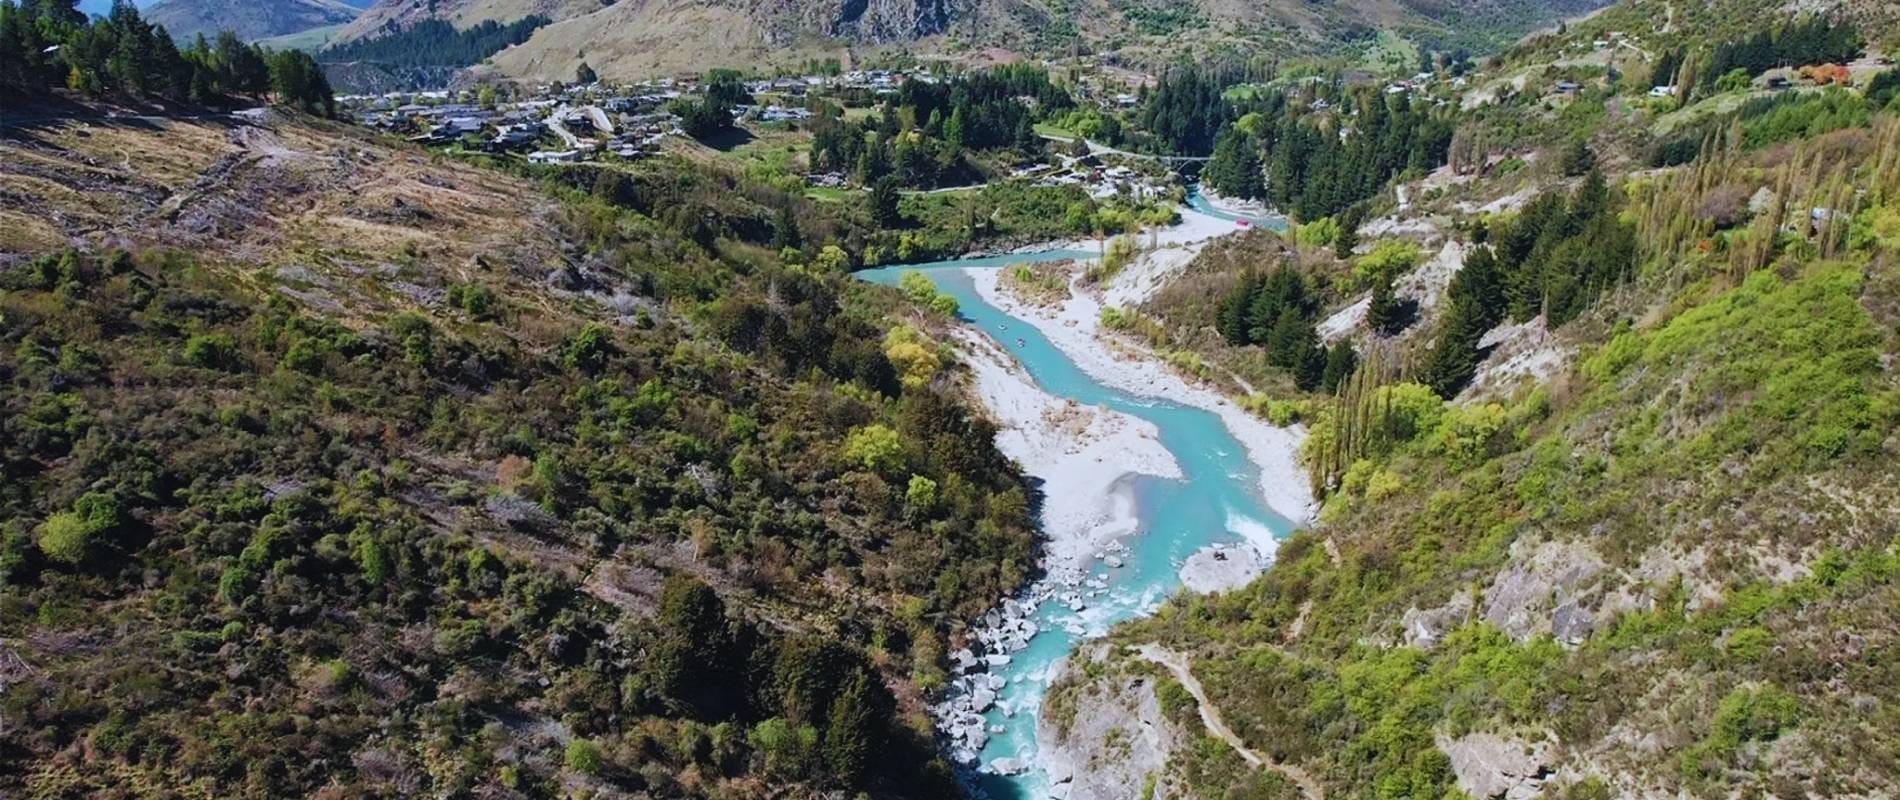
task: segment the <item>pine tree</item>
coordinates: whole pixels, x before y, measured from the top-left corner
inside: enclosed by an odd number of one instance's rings
[[[1366,314],[1367,325],[1379,336],[1391,336],[1403,331],[1410,321],[1407,307],[1397,299],[1391,277],[1383,274],[1375,284],[1369,302]]]
[[[792,205],[788,203],[779,207],[777,218],[774,227],[774,247],[782,250],[786,248],[800,248],[803,244],[802,237]]]
[[[1506,298],[1497,260],[1490,247],[1480,245],[1472,247],[1466,256],[1463,267],[1454,277],[1448,291],[1452,299],[1464,298],[1471,301],[1481,320],[1489,326],[1494,325],[1504,317],[1506,310]]]
[[[889,175],[874,182],[870,195],[872,216],[873,220],[880,228],[893,229],[901,227],[903,220],[899,206],[900,197],[897,180]]]
[[[1335,256],[1341,260],[1350,259],[1359,242],[1358,230],[1363,221],[1364,212],[1363,207],[1355,205],[1340,214],[1338,218],[1338,232],[1334,241]]]
[[[1570,177],[1581,176],[1594,169],[1596,158],[1586,138],[1579,136],[1569,140],[1559,159],[1559,166],[1564,175]]]
[[[960,104],[954,107],[948,119],[943,124],[943,139],[954,151],[961,152],[965,149],[967,130],[967,122],[964,111],[964,106]]]
[[[679,575],[669,577],[663,587],[656,629],[661,633],[650,649],[644,667],[650,689],[673,712],[703,718],[721,718],[736,710],[741,699],[734,694],[733,666],[743,659],[731,650],[733,639],[723,603],[710,587],[695,579]]]
[[[841,785],[852,787],[864,785],[867,775],[878,760],[879,745],[887,738],[880,721],[885,717],[884,703],[879,702],[881,689],[868,669],[859,668],[830,704],[825,727],[822,754],[825,767],[834,781]]]
[[[1327,352],[1320,382],[1320,389],[1329,394],[1336,393],[1341,383],[1352,374],[1357,365],[1357,355],[1348,339],[1342,337]]]
[[[1253,339],[1250,333],[1249,316],[1251,306],[1261,284],[1256,274],[1247,273],[1223,298],[1216,315],[1216,329],[1228,343],[1238,346],[1249,344]]]
[[[1481,320],[1481,314],[1467,298],[1456,298],[1442,323],[1441,333],[1428,357],[1423,373],[1424,381],[1439,397],[1452,398],[1467,385],[1475,374],[1479,361],[1478,345],[1486,329]]]
[[[1203,171],[1203,181],[1222,196],[1240,199],[1255,199],[1261,196],[1260,165],[1256,141],[1247,134],[1230,126],[1224,130],[1216,141],[1212,154]]]
[[[1309,321],[1299,313],[1288,310],[1280,314],[1274,324],[1265,343],[1267,361],[1271,365],[1296,372],[1304,363],[1309,351],[1315,347],[1318,336]]]

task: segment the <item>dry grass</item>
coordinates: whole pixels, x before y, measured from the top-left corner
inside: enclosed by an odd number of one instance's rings
[[[535,274],[561,262],[561,254],[536,223],[553,213],[552,202],[527,183],[502,174],[449,162],[406,144],[338,124],[276,118],[254,125],[221,118],[112,124],[69,122],[29,131],[9,131],[0,148],[0,264],[65,247],[169,247],[189,251],[202,262],[233,269],[250,280],[291,284],[304,296],[360,311],[406,306],[428,299],[418,288],[495,267]]]

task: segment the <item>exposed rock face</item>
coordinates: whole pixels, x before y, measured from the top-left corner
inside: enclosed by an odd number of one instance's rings
[[[1470,589],[1461,591],[1443,606],[1427,609],[1412,608],[1407,610],[1402,619],[1402,640],[1405,645],[1429,649],[1439,643],[1448,632],[1463,624],[1469,619],[1475,604],[1475,599]]]
[[[1436,742],[1450,762],[1459,789],[1472,797],[1481,800],[1521,800],[1541,795],[1543,781],[1552,773],[1547,762],[1545,742],[1534,743],[1483,733],[1476,733],[1453,739],[1440,732]]]
[[[1111,670],[1107,675],[1065,690],[1077,692],[1074,715],[1065,732],[1059,730],[1047,712],[1038,721],[1037,736],[1042,762],[1050,778],[1052,796],[1071,800],[1126,800],[1137,795],[1150,774],[1160,775],[1170,755],[1185,746],[1185,738],[1165,717],[1160,708],[1153,677]],[[1060,670],[1057,685],[1077,678],[1070,667],[1081,660],[1100,661],[1109,657],[1108,644],[1093,644],[1078,651]],[[1153,800],[1167,800],[1166,782],[1156,782]]]
[[[1184,587],[1198,593],[1232,592],[1244,587],[1264,572],[1267,562],[1252,547],[1215,545],[1197,552],[1185,560],[1180,572]]]
[[[801,34],[865,43],[882,43],[908,41],[941,33],[968,8],[969,0],[823,0],[817,3],[806,0],[725,0],[726,5],[755,14],[762,19],[773,20],[768,27],[775,44],[787,44]]]
[[[1501,572],[1486,591],[1483,618],[1515,639],[1523,640],[1547,631],[1568,644],[1580,643],[1594,627],[1592,614],[1581,606],[1582,597],[1592,589],[1606,565],[1593,548],[1577,543],[1545,542],[1529,545],[1521,540],[1513,549],[1512,565]],[[1559,617],[1565,622],[1560,631],[1557,622]]]

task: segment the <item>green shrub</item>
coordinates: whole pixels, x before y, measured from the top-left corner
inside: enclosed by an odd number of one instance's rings
[[[925,476],[919,475],[911,475],[906,491],[906,505],[914,509],[925,511],[932,509],[936,506],[938,499],[938,486],[937,482]]]
[[[227,369],[236,365],[236,348],[231,338],[222,334],[201,334],[189,337],[183,349],[183,356],[186,363],[192,366],[210,369]]]
[[[600,745],[588,739],[577,738],[570,741],[565,751],[564,761],[567,768],[576,772],[589,775],[599,774],[604,765],[604,754]]]
[[[38,538],[38,547],[49,559],[69,565],[81,563],[105,541],[106,537],[124,524],[125,513],[116,496],[98,492],[89,492],[76,500],[72,511],[53,514],[41,525]]]
[[[1738,687],[1725,696],[1719,703],[1708,735],[1681,755],[1681,768],[1685,778],[1693,780],[1709,777],[1733,762],[1744,744],[1753,742],[1772,741],[1797,722],[1800,714],[1800,703],[1796,698],[1772,685],[1756,688]]]
[[[1421,260],[1422,252],[1418,245],[1407,240],[1387,239],[1378,242],[1369,253],[1357,258],[1354,263],[1354,273],[1355,287],[1371,287],[1382,281],[1393,279],[1411,270]]]
[[[568,367],[592,374],[602,371],[615,350],[610,333],[605,327],[596,323],[591,323],[583,327],[581,331],[569,340],[564,352],[563,361]]]
[[[847,461],[873,471],[883,471],[901,465],[904,459],[905,447],[900,434],[895,430],[881,423],[872,423],[852,430],[847,436],[843,447],[842,456]]]
[[[1735,660],[1746,663],[1756,663],[1774,646],[1774,637],[1765,629],[1751,626],[1734,631],[1728,638],[1726,648],[1730,657]]]

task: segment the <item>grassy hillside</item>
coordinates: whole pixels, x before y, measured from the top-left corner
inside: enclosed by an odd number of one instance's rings
[[[955,627],[1020,582],[1033,560],[1029,494],[937,370],[926,338],[904,335],[904,381],[882,348],[896,298],[844,278],[778,266],[776,209],[797,199],[668,162],[629,173],[570,172],[561,184],[448,162],[325,122],[277,118],[45,125],[0,139],[7,237],[0,241],[0,370],[5,435],[0,450],[0,704],[12,744],[0,758],[0,792],[32,796],[402,796],[423,793],[523,796],[634,792],[719,798],[857,788],[888,797],[953,794],[918,708],[919,687],[935,686]],[[904,312],[905,324],[928,330],[941,321]],[[136,170],[106,153],[140,152]]]
[[[1190,656],[1193,673],[1244,746],[1313,776],[1331,797],[1883,796],[1900,770],[1900,695],[1892,663],[1900,632],[1890,611],[1900,597],[1900,267],[1900,119],[1871,79],[1712,110],[1685,153],[1658,164],[1657,116],[1672,111],[1598,66],[1575,103],[1527,91],[1461,115],[1450,168],[1405,179],[1410,205],[1387,193],[1364,206],[1368,240],[1348,259],[1331,252],[1338,219],[1315,220],[1284,242],[1260,233],[1209,250],[1142,308],[1147,337],[1194,350],[1251,380],[1267,413],[1301,416],[1311,429],[1307,455],[1328,498],[1318,522],[1286,543],[1264,579],[1224,597],[1178,597],[1155,617],[1114,631],[1114,658],[1066,674],[1047,704],[1060,714],[1112,696],[1139,675],[1189,741],[1151,779],[1171,796],[1298,797],[1301,790],[1207,734],[1186,688],[1136,649],[1151,644]],[[1299,393],[1266,347],[1223,342],[1220,303],[1247,274],[1282,265],[1303,277],[1317,317],[1348,320],[1333,330],[1360,350],[1359,369],[1334,392]],[[1385,335],[1345,311],[1377,291],[1362,279],[1383,248],[1402,240],[1426,243],[1423,255],[1459,253],[1450,273],[1415,258],[1398,267],[1401,296],[1427,301],[1409,328]],[[1552,80],[1573,68],[1522,52],[1471,81],[1479,90],[1513,71]],[[1474,346],[1476,381],[1436,394],[1448,351]],[[1487,292],[1505,306],[1463,346],[1453,334]],[[1731,33],[1672,29],[1673,42],[1711,48]],[[1631,235],[1628,268],[1603,273],[1597,260]],[[1586,30],[1548,44],[1550,53],[1594,50]],[[1625,26],[1642,2],[1596,17],[1589,25]],[[1890,29],[1865,21],[1869,43]],[[1578,226],[1586,207],[1606,222]],[[1640,76],[1642,58],[1620,66]]]
[[[1839,252],[1787,235],[1762,267],[1737,273],[1723,257],[1673,254],[1648,261],[1636,284],[1566,330],[1587,355],[1553,379],[1496,402],[1445,403],[1415,384],[1392,384],[1363,401],[1384,442],[1351,466],[1316,526],[1292,539],[1264,580],[1226,597],[1178,599],[1155,618],[1116,631],[1117,643],[1159,642],[1195,656],[1194,668],[1229,722],[1251,746],[1307,768],[1339,796],[1441,796],[1470,770],[1463,756],[1489,740],[1536,755],[1544,791],[1578,797],[1665,793],[1869,796],[1894,780],[1900,703],[1890,656],[1900,641],[1890,609],[1900,598],[1900,386],[1891,363],[1900,346],[1900,282],[1890,222],[1900,200],[1900,173],[1893,172],[1900,124],[1887,119],[1861,165],[1868,200]],[[1167,779],[1204,797],[1260,784],[1261,796],[1294,796],[1286,785],[1274,791],[1222,747],[1211,745],[1178,755]],[[1196,729],[1192,703],[1157,676],[1188,729]],[[1331,413],[1317,419],[1315,442],[1339,435]],[[1099,680],[1072,678],[1061,693],[1086,692]],[[1154,669],[1130,654],[1118,669]]]
[[[212,40],[222,31],[231,31],[247,42],[303,32],[313,28],[343,26],[359,16],[359,8],[337,0],[273,0],[269,2],[228,3],[217,0],[160,0],[143,10],[144,16],[154,24],[163,25],[177,42],[188,43],[200,34]]]

